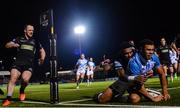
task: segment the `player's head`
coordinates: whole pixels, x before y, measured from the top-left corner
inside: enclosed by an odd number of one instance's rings
[[[129,60],[133,55],[133,51],[131,43],[130,45],[129,42],[123,42],[120,47],[120,51],[121,55],[122,56]]]
[[[130,45],[134,46],[135,45],[133,40],[130,40],[129,43]]]
[[[34,27],[32,25],[28,24],[29,25],[25,25],[24,30],[25,36],[28,36],[26,37],[31,38],[33,35],[34,31]]]
[[[80,56],[81,59],[84,59],[85,57],[84,53],[83,55],[82,53]]]
[[[162,46],[165,46],[166,45],[166,41],[164,37],[160,39],[160,42]]]
[[[154,53],[155,48],[154,43],[154,42],[148,39],[145,39],[141,41],[140,44],[140,52],[145,59],[148,60],[151,58]]]
[[[93,61],[93,58],[91,57],[90,56],[89,61]]]

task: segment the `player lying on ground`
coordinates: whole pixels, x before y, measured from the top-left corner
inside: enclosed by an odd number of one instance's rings
[[[126,62],[127,63],[123,63],[125,60],[121,60],[122,62],[115,62],[115,67],[119,74],[119,79],[110,86],[103,92],[95,96],[96,101],[100,103],[106,103],[112,100],[117,100],[123,95],[126,90],[130,93],[129,96],[129,101],[135,104],[139,102],[141,97],[139,96],[142,95],[151,100],[152,101],[157,102],[162,100],[162,99],[166,100],[170,98],[170,97],[167,91],[167,85],[164,81],[164,75],[162,72],[161,66],[157,68],[158,72],[159,72],[161,77],[160,78],[163,83],[162,82],[163,91],[163,95],[160,95],[156,97],[151,96],[147,91],[144,86],[144,81],[146,81],[148,77],[152,76],[152,69],[146,70],[146,76],[141,74],[138,74],[142,71],[141,68],[137,71],[140,72],[136,74],[137,73],[133,73],[134,71],[127,69],[127,65],[129,67],[128,63],[127,62],[132,56],[132,49],[128,48],[129,47],[125,47],[121,49],[121,51],[123,56],[120,58],[122,59],[126,58]],[[141,53],[149,56],[151,57],[146,60],[148,60],[151,58],[152,54],[149,55],[149,53],[146,54],[145,52],[147,51],[143,50],[140,50],[140,52],[136,54],[138,54]],[[145,63],[144,66],[147,67],[146,65],[150,65],[147,63]],[[131,68],[134,65],[130,65]],[[135,57],[136,53],[134,56]],[[132,60],[131,62],[133,62]],[[141,65],[142,67],[142,64]]]

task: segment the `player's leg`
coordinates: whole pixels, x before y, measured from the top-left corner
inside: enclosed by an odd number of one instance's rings
[[[163,67],[164,72],[166,77],[167,83],[168,85],[168,80],[167,69],[168,71],[167,65],[164,64]]]
[[[89,87],[90,83],[90,71],[88,69],[86,74],[87,76],[87,84]]]
[[[84,80],[85,72],[82,72],[80,76],[80,82],[82,83]]]
[[[176,72],[180,73],[180,59],[179,57],[178,64],[178,71]]]
[[[94,78],[93,72],[90,76],[90,84],[93,82]]]
[[[174,69],[174,73],[176,74],[173,76],[177,79],[178,67],[178,61],[175,61],[173,65]]]
[[[7,88],[7,97],[3,102],[2,106],[8,106],[10,103],[12,95],[13,95],[15,84],[21,74],[17,69],[13,68],[13,70],[12,68],[10,74],[10,78]]]
[[[90,75],[87,74],[87,84],[89,87],[90,83]]]
[[[141,98],[139,94],[135,93],[131,93],[129,96],[129,101],[134,104],[138,104],[140,102]]]
[[[22,101],[26,100],[25,99],[25,95],[24,91],[27,86],[32,75],[32,72],[27,70],[26,72],[25,70],[22,74],[22,80],[20,90],[20,94],[19,99]]]
[[[178,63],[177,72],[179,75],[180,71],[180,50],[178,53],[179,57],[178,55]]]
[[[173,82],[174,76],[174,71],[173,64],[169,66],[170,76],[171,82]]]
[[[114,99],[114,100],[119,101],[119,99],[123,99],[121,98],[123,94],[124,94],[128,87],[128,84],[125,82],[118,80],[116,81],[111,85],[104,91],[95,95],[94,98],[95,101],[99,103],[106,103]]]
[[[108,87],[105,91],[102,92],[97,94],[93,97],[95,99],[92,99],[98,103],[106,103],[112,100],[113,93],[112,89]]]
[[[79,89],[79,85],[80,73],[78,71],[76,74],[76,84],[77,84],[76,88]]]

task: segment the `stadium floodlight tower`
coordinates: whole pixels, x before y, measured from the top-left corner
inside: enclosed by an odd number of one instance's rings
[[[58,81],[57,64],[57,59],[56,42],[56,37],[57,37],[55,33],[54,32],[54,27],[53,14],[53,10],[51,9],[43,13],[42,14],[40,17],[40,21],[41,27],[45,29],[47,31],[48,31],[50,46],[50,53],[49,51],[50,58],[50,62],[49,60],[50,64],[50,100],[51,104],[55,104],[59,103],[59,98]]]
[[[81,40],[81,36],[83,36],[83,34],[84,34],[86,30],[84,26],[80,25],[76,26],[74,29],[74,33],[78,36],[79,40],[79,54],[83,53],[82,52]]]

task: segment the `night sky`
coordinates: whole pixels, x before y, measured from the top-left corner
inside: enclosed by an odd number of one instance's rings
[[[103,54],[110,56],[116,54],[119,48],[119,44],[123,41],[134,40],[136,45],[139,41],[144,38],[149,38],[153,40],[157,43],[161,36],[165,36],[168,40],[172,40],[175,35],[180,32],[180,7],[178,3],[173,0],[168,2],[155,0],[141,0],[143,1],[135,0],[69,0],[22,0],[24,1],[16,0],[6,0],[5,2],[0,4],[1,10],[1,18],[0,46],[1,50],[0,57],[6,63],[3,63],[8,65],[12,58],[15,54],[13,49],[5,49],[4,47],[5,43],[14,38],[23,34],[23,26],[26,24],[33,24],[35,27],[35,36],[39,36],[39,39],[47,52],[48,54],[49,48],[49,42],[47,34],[40,33],[40,27],[39,20],[40,14],[48,9],[54,9],[54,15],[55,31],[57,35],[58,66],[61,66],[65,69],[72,69],[74,66],[78,57],[78,37],[74,34],[73,29],[77,24],[84,24],[86,27],[86,32],[81,39],[82,45],[82,50],[87,57],[93,57],[97,65],[102,58]]]

